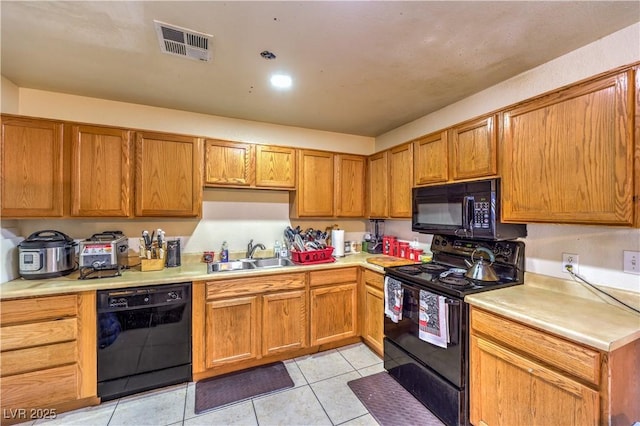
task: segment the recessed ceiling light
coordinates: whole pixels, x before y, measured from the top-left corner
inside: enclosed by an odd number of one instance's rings
[[[270,81],[272,85],[273,86],[277,88],[283,89],[290,88],[292,85],[292,79],[290,76],[282,74],[274,74],[273,76],[272,74]]]

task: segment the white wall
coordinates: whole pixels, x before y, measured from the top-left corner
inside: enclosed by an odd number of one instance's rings
[[[365,155],[373,153],[375,142],[374,138],[286,126],[200,114],[176,110],[65,94],[25,88],[19,88],[20,96],[19,113],[23,115],[142,129],[162,131],[244,142],[311,148]]]
[[[640,22],[556,59],[391,131],[376,138],[376,152],[497,109],[501,108],[554,89],[617,67],[640,61]],[[623,250],[640,251],[640,230],[636,229],[598,226],[528,224],[528,238],[523,240],[526,245],[526,271],[563,278],[569,278],[568,273],[563,272],[561,267],[562,253],[579,254],[579,273],[592,283],[640,292],[640,276],[622,272]],[[411,232],[410,221],[388,221],[387,230],[409,241],[417,234]],[[430,243],[430,235],[421,235],[420,241]]]
[[[19,88],[12,82],[3,76],[0,76],[0,112],[14,114],[19,114]]]

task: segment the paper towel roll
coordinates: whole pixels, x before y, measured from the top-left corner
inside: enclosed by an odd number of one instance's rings
[[[334,248],[333,255],[339,257],[344,256],[344,239],[345,237],[344,230],[332,230],[331,237],[331,243]]]

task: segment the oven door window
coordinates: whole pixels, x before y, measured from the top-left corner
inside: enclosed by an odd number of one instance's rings
[[[464,382],[463,370],[463,346],[464,342],[461,338],[462,302],[455,300],[448,300],[450,341],[445,349],[419,339],[419,289],[414,287],[403,284],[403,312],[402,319],[397,323],[392,322],[389,318],[385,317],[384,333],[386,338],[390,340],[410,354],[420,362],[440,375],[458,387],[462,387]]]
[[[102,381],[189,363],[191,354],[191,334],[189,318],[191,314],[186,304],[133,309],[98,314],[98,380]]]

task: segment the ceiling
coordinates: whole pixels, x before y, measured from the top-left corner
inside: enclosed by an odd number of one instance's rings
[[[365,136],[377,136],[616,31],[640,21],[640,1],[499,1],[495,2],[431,1],[305,1],[301,2],[241,1],[0,1],[1,26],[1,74],[20,87],[38,89],[215,115]],[[161,53],[152,21],[156,20],[212,35],[212,61],[202,62]],[[294,86],[286,91],[270,88],[269,76],[277,70],[291,74]],[[273,52],[277,59],[267,60],[259,55],[264,49]]]

